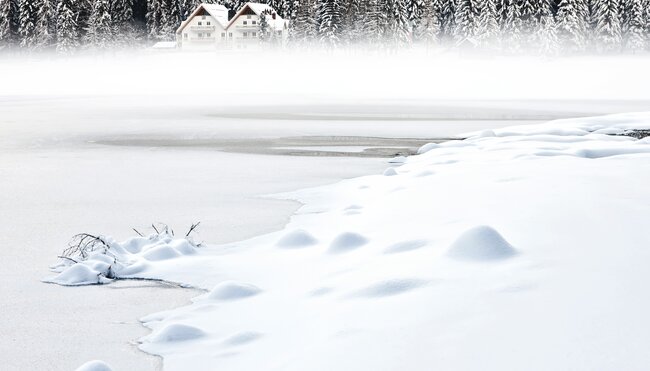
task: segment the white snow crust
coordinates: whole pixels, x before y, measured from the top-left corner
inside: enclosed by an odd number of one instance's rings
[[[140,341],[142,350],[163,356],[166,370],[467,370],[644,370],[650,362],[646,346],[650,341],[650,298],[647,294],[650,257],[650,140],[619,135],[633,129],[650,129],[650,114],[639,113],[602,117],[554,121],[546,124],[507,128],[468,134],[469,139],[428,145],[390,172],[343,181],[329,186],[303,190],[275,197],[298,200],[304,204],[284,230],[236,243],[199,249],[180,249],[181,240],[138,238],[116,245],[117,275],[170,280],[207,290],[189,306],[154,314],[141,319],[153,332]],[[66,284],[96,283],[96,273],[106,272],[106,259],[93,257],[79,264],[65,264],[51,282]]]

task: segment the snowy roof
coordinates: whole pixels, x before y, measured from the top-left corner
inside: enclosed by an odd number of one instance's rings
[[[260,16],[264,12],[275,14],[275,19],[268,17],[267,21],[270,27],[271,27],[275,30],[281,30],[286,26],[286,22],[277,12],[277,11],[267,4],[249,2],[245,4],[241,8],[230,21],[231,24],[248,8],[253,11],[256,15]]]
[[[150,48],[155,49],[173,49],[177,47],[177,43],[174,41],[161,41],[156,43]]]
[[[189,15],[187,19],[183,21],[175,33],[180,34],[190,20],[196,16],[199,11],[203,9],[211,16],[216,19],[219,24],[225,29],[228,25],[228,10],[225,6],[217,4],[210,4],[202,3]]]

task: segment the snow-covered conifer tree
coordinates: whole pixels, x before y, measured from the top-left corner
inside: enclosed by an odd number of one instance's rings
[[[40,4],[37,2],[30,0],[19,0],[18,5],[19,14],[18,25],[18,35],[20,38],[20,47],[32,48],[36,42],[35,34],[37,8]]]
[[[522,17],[520,12],[521,8],[516,0],[500,0],[499,13],[502,37],[502,41],[507,49],[511,50],[518,50],[522,44],[523,32]]]
[[[268,14],[266,12],[262,12],[260,15],[259,28],[259,37],[260,41],[265,42],[269,40],[269,24],[267,18]]]
[[[319,38],[324,44],[332,47],[339,45],[341,41],[342,23],[343,16],[342,15],[342,7],[341,0],[320,0],[317,9],[318,30]]]
[[[422,18],[425,11],[425,6],[428,6],[428,1],[424,0],[407,0],[407,18],[409,22],[410,27],[413,31],[417,28]]]
[[[56,51],[63,53],[69,53],[79,46],[78,36],[79,37],[77,21],[77,10],[75,7],[75,0],[58,0],[56,11]]]
[[[645,46],[645,22],[644,15],[643,0],[628,0],[624,9],[625,14],[627,14],[626,18],[627,24],[625,28],[625,48],[634,52],[638,52],[643,50]]]
[[[430,0],[424,2],[424,5],[420,20],[413,31],[414,41],[423,43],[429,45],[438,43],[441,31],[441,0]]]
[[[155,39],[159,38],[162,26],[162,0],[147,0],[147,8],[146,21],[149,37]]]
[[[314,41],[317,35],[318,31],[316,16],[316,5],[314,0],[302,0],[298,5],[295,11],[296,13],[294,21],[290,23],[290,28],[289,33],[291,42],[297,43],[308,44]]]
[[[572,51],[580,51],[585,49],[585,42],[586,22],[584,10],[584,3],[580,0],[560,0],[558,7],[556,19],[556,24],[558,32],[558,37],[562,45]]]
[[[161,22],[159,34],[163,39],[168,40],[173,40],[175,37],[175,33],[181,22],[181,7],[180,0],[161,0]]]
[[[457,40],[462,40],[468,38],[473,39],[476,35],[478,23],[479,23],[478,16],[479,0],[459,0],[456,2],[455,17],[455,35]]]
[[[113,0],[111,3],[111,13],[114,30],[115,38],[125,45],[127,43],[135,37],[134,33],[133,14],[133,0]]]
[[[516,2],[511,5],[518,8],[519,17],[521,18],[521,23],[523,30],[524,34],[532,34],[537,28],[538,23],[539,7],[541,4],[541,0],[520,0],[518,3]]]
[[[551,0],[540,0],[541,2],[538,25],[533,38],[534,42],[541,54],[550,55],[557,53],[558,49],[558,43],[557,28],[553,14],[553,10]]]
[[[91,47],[103,49],[113,45],[114,41],[114,31],[112,19],[110,12],[110,6],[108,0],[94,0],[94,2],[89,19],[85,37],[86,43]]]
[[[441,0],[440,6],[441,35],[448,38],[451,38],[455,36],[455,22],[456,0]]]
[[[407,0],[385,0],[384,5],[387,12],[387,22],[389,33],[391,36],[390,41],[396,45],[405,45],[409,43],[411,30],[409,19],[409,14]]]
[[[55,4],[53,4],[53,0],[41,0],[39,6],[36,10],[34,33],[34,48],[43,49],[52,45],[55,40]]]
[[[11,29],[12,9],[12,5],[10,0],[0,0],[0,50],[6,48],[9,44],[12,36]]]
[[[619,14],[619,0],[599,0],[594,3],[594,36],[597,46],[605,50],[614,50],[619,48],[621,43],[621,28]]]
[[[493,0],[481,0],[476,3],[478,16],[476,27],[475,36],[478,42],[483,46],[489,46],[495,44],[499,35],[499,26],[497,20],[497,11],[496,2]]]

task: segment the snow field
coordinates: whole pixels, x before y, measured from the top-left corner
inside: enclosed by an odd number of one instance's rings
[[[226,370],[274,369],[279,370],[413,370],[452,369],[457,370],[644,369],[650,360],[644,345],[650,341],[650,299],[645,295],[648,279],[650,212],[650,140],[619,135],[629,130],[650,128],[650,114],[630,114],[605,117],[555,121],[547,124],[470,133],[468,140],[423,146],[420,155],[408,158],[387,177],[386,173],[347,180],[331,185],[276,196],[304,203],[284,230],[237,243],[206,248],[164,259],[146,259],[142,248],[134,248],[134,265],[146,263],[135,271],[121,270],[126,276],[165,279],[204,288],[208,292],[194,300],[194,304],[141,318],[153,333],[142,339],[141,349],[164,357],[165,369]],[[100,272],[105,268],[95,260],[68,266],[58,277],[62,284],[70,283],[59,276],[81,264]],[[157,245],[172,248],[177,241],[172,240]],[[142,241],[147,251],[154,248]]]

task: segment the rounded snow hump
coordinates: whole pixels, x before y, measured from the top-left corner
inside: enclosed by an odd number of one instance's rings
[[[458,237],[448,250],[447,255],[453,259],[480,262],[483,261],[496,261],[509,258],[517,254],[516,250],[495,229],[489,226],[477,226],[466,231]]]

